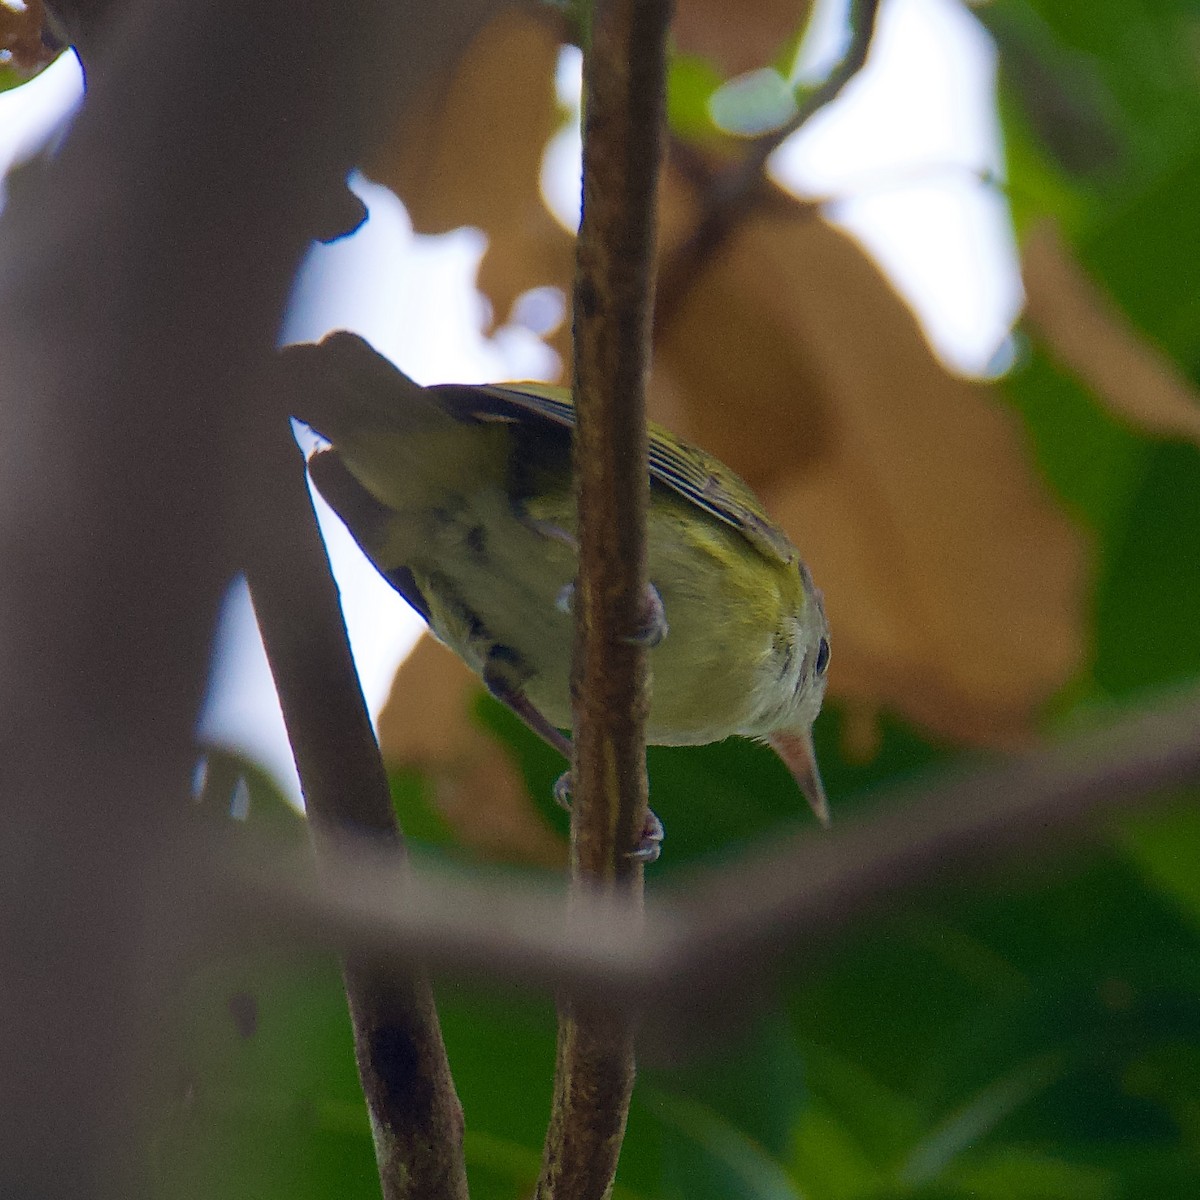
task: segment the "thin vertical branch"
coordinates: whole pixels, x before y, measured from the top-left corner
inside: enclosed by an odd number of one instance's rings
[[[338,834],[364,833],[395,853],[394,869],[402,869],[402,837],[391,801],[389,785],[354,666],[335,583],[320,538],[300,456],[291,446],[281,408],[276,460],[262,474],[265,510],[273,517],[247,569],[251,593],[301,781],[318,865],[345,842]],[[350,953],[342,962],[358,1067],[370,1117],[384,1200],[466,1200],[467,1188],[462,1148],[463,1114],[452,1082],[430,986],[419,970],[409,974],[370,955]]]
[[[666,41],[670,12],[669,0],[597,0],[584,72],[584,191],[574,299],[577,425],[574,458],[579,507],[580,561],[577,595],[577,638],[572,676],[575,724],[572,867],[575,892],[602,889],[641,898],[642,870],[628,855],[638,843],[646,820],[645,722],[649,703],[647,655],[630,637],[647,619],[646,515],[649,497],[645,400],[655,245],[655,213],[665,108]],[[552,1113],[538,1189],[538,1197],[580,1200],[608,1195],[615,1174],[634,1078],[633,1029],[628,1017],[585,1005],[576,997],[562,1004]]]

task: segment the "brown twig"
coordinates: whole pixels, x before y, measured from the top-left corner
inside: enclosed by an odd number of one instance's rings
[[[391,801],[389,785],[356,674],[335,585],[317,528],[302,461],[288,436],[281,403],[277,458],[262,471],[263,509],[272,516],[247,570],[255,609],[295,757],[319,868],[342,833],[353,832],[371,836],[386,852],[394,876],[403,870],[402,837]],[[384,1200],[466,1200],[467,1186],[462,1148],[463,1114],[452,1081],[429,983],[420,970],[352,951],[343,957],[343,975],[352,1023],[357,1064],[368,1108]]]
[[[840,823],[827,835],[804,830],[716,869],[701,871],[667,897],[653,897],[644,908],[622,895],[579,895],[568,919],[558,892],[511,879],[470,878],[430,868],[412,871],[398,897],[392,873],[351,856],[335,868],[327,895],[314,896],[303,874],[275,868],[268,880],[258,864],[240,876],[256,911],[268,911],[293,932],[391,952],[406,960],[418,955],[434,971],[527,987],[558,989],[618,1008],[669,1011],[675,1006],[697,1004],[731,977],[758,977],[783,955],[827,939],[908,891],[987,866],[1014,854],[1047,853],[1068,836],[1114,814],[1132,810],[1170,789],[1200,780],[1200,691],[1195,689],[1103,724],[1056,746],[879,797],[870,816]]]
[[[577,421],[574,443],[580,546],[572,688],[574,700],[574,804],[571,845],[573,900],[583,900],[597,890],[622,895],[636,908],[642,897],[642,870],[629,856],[641,838],[646,819],[645,722],[648,706],[646,650],[630,636],[647,622],[646,513],[649,499],[645,399],[655,244],[655,214],[664,114],[669,0],[597,0],[584,67],[583,203],[574,298],[574,360]],[[628,1015],[587,1003],[577,994],[561,1002],[554,1096],[537,1195],[544,1200],[598,1200],[609,1193],[615,1174],[634,1079],[633,1028]]]
[[[674,250],[660,272],[655,320],[658,327],[666,325],[707,263],[713,259],[747,213],[761,202],[765,168],[772,154],[820,110],[836,99],[867,61],[876,26],[881,0],[853,0],[850,11],[851,37],[845,55],[822,84],[806,96],[791,119],[781,127],[753,140],[739,161],[707,181],[701,212],[690,235]]]

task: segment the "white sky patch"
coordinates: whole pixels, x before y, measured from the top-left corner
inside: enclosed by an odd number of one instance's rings
[[[814,0],[808,27],[802,40],[792,72],[793,82],[814,86],[824,80],[843,55],[849,41],[849,29],[848,24],[850,0]]]
[[[886,0],[882,7],[868,62],[835,102],[821,111],[770,160],[771,177],[800,196],[827,199],[826,218],[852,235],[873,256],[916,313],[935,352],[949,368],[970,375],[988,376],[1024,300],[1005,198],[986,179],[998,177],[1002,169],[1001,137],[995,106],[995,49],[987,33],[957,0]],[[559,100],[576,115],[552,140],[544,157],[541,184],[547,204],[567,229],[578,228],[581,144],[577,121],[582,68],[579,50],[569,46],[561,53],[556,81]],[[848,44],[847,0],[822,0],[796,60],[795,79],[811,84],[825,77]]]
[[[835,103],[820,112],[771,159],[772,177],[801,196],[832,198],[827,217],[853,235],[876,260],[915,310],[935,351],[948,366],[964,373],[986,375],[1024,300],[1006,201],[984,178],[1002,171],[1001,139],[994,99],[995,49],[984,29],[956,0],[891,0],[883,6],[868,62]]]
[[[580,104],[582,85],[582,53],[576,46],[564,46],[560,51],[556,74],[556,90],[558,99],[568,115],[564,125],[549,143],[543,157],[540,186],[543,198],[550,210],[567,230],[574,234],[578,229],[581,213],[581,173],[582,147],[580,127]]]
[[[76,58],[72,53],[65,53],[37,76],[16,88],[0,93],[0,173],[6,171],[11,164],[35,152],[74,111],[82,97],[82,73]]]

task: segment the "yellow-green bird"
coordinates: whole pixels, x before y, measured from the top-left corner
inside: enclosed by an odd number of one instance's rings
[[[577,570],[576,515],[569,464],[574,410],[566,390],[533,384],[420,386],[356,335],[338,331],[319,343],[287,346],[281,359],[293,413],[331,444],[308,461],[312,480],[380,572],[426,620],[433,633],[460,656],[493,694],[569,760],[570,662],[573,644],[572,589]],[[823,823],[829,815],[813,749],[812,726],[823,701],[830,650],[823,601],[795,547],[765,513],[748,486],[718,460],[652,425],[649,451],[648,572],[652,587],[642,639],[651,647],[652,688],[646,740],[661,745],[701,745],[737,735],[766,742],[780,755]],[[662,829],[653,817],[636,855],[650,862],[657,854]]]

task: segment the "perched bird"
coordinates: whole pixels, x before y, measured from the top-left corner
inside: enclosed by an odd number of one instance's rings
[[[571,599],[577,569],[576,516],[570,469],[570,440],[575,414],[567,391],[538,384],[419,386],[356,335],[338,331],[318,344],[295,344],[282,350],[284,381],[294,414],[331,444],[308,461],[314,483],[380,572],[426,620],[433,633],[463,659],[493,695],[570,760],[570,665],[573,643]],[[652,689],[646,740],[661,745],[700,745],[737,735],[767,742],[786,763],[819,819],[827,823],[828,809],[813,750],[812,727],[823,699],[831,647],[821,595],[790,540],[768,517],[746,484],[719,461],[652,425],[649,450],[648,571],[651,586],[645,628],[633,635],[651,646]],[[656,857],[662,829],[653,818],[636,856],[649,861]]]

